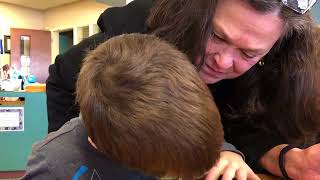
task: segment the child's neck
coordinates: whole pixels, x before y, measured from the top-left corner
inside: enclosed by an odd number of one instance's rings
[[[90,145],[96,149],[98,149],[94,142],[93,142],[89,136],[88,137],[88,141]]]

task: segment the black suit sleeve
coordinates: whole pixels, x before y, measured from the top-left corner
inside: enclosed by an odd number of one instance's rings
[[[48,131],[50,132],[55,131],[61,127],[64,123],[70,120],[70,119],[79,115],[79,108],[75,101],[75,85],[78,73],[79,73],[82,61],[88,51],[93,49],[105,40],[105,36],[103,33],[99,33],[84,40],[77,45],[73,46],[73,47],[63,54],[57,56],[54,64],[50,65],[49,70],[49,76],[46,82],[47,105],[48,115]]]
[[[259,128],[255,128],[249,123],[240,120],[236,122],[228,122],[228,120],[224,120],[223,124],[225,132],[226,140],[234,145],[239,150],[245,155],[246,161],[249,166],[257,173],[265,173],[265,170],[261,166],[259,162],[260,158],[266,153],[274,147],[278,145],[283,144],[286,142],[281,136],[276,133],[267,132]]]
[[[259,162],[260,158],[267,152],[274,147],[278,145],[286,143],[285,139],[275,130],[270,132],[255,122],[261,122],[261,119],[259,117],[255,117],[234,116],[234,112],[239,112],[239,107],[241,107],[243,102],[241,98],[247,98],[248,96],[244,90],[240,90],[236,88],[234,80],[224,80],[214,84],[209,86],[209,87],[221,114],[222,122],[226,141],[232,144],[240,151],[244,154],[246,162],[254,171],[260,173],[265,173]]]
[[[70,120],[70,119],[79,115],[79,107],[75,103],[75,85],[78,74],[80,70],[81,64],[88,50],[92,50],[98,45],[111,37],[125,33],[139,32],[142,33],[147,29],[145,26],[145,21],[153,1],[151,0],[135,0],[126,6],[109,8],[99,17],[98,24],[102,32],[92,36],[84,40],[77,45],[74,46],[63,54],[57,56],[54,64],[49,67],[49,76],[46,82],[47,88],[47,99],[48,121],[49,125],[48,130],[50,132],[57,130],[66,122]]]

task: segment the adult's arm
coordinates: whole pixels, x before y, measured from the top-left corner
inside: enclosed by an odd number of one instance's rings
[[[95,48],[99,44],[105,40],[105,36],[103,33],[99,33],[84,40],[77,45],[73,46],[73,47],[63,54],[57,56],[54,64],[50,65],[49,70],[49,76],[46,82],[47,105],[48,115],[48,131],[50,132],[55,131],[61,127],[64,123],[70,120],[70,119],[79,115],[79,109],[75,102],[75,84],[77,77],[77,75],[80,70],[81,64],[87,52],[88,51]]]
[[[209,87],[219,109],[221,116],[224,129],[225,136],[225,140],[231,143],[239,150],[244,154],[246,163],[256,172],[262,173],[263,169],[260,165],[259,160],[265,153],[277,145],[284,144],[285,142],[283,138],[279,137],[279,135],[275,133],[262,131],[261,129],[253,127],[248,120],[238,117],[235,119],[227,115],[232,114],[232,110],[237,108],[239,106],[238,101],[235,101],[233,97],[235,93],[234,81],[230,80],[225,80],[208,86]],[[241,92],[241,94],[239,90],[239,95],[246,92]],[[241,95],[245,98],[247,96]],[[233,107],[231,110],[230,106]]]
[[[102,32],[92,36],[82,41],[77,45],[73,47],[63,54],[57,56],[54,64],[49,67],[49,76],[47,80],[47,99],[48,121],[49,125],[48,130],[50,132],[55,131],[61,127],[66,122],[70,120],[70,119],[79,115],[79,107],[75,103],[75,84],[78,72],[80,71],[82,61],[87,51],[94,48],[107,39],[124,33],[141,32],[145,32],[147,28],[145,26],[145,20],[149,12],[149,10],[152,5],[153,0],[135,0],[123,7],[115,7],[109,8],[101,14],[98,20],[98,25]]]
[[[246,121],[241,119],[235,120],[222,120],[223,124],[225,135],[226,140],[234,145],[239,150],[243,153],[246,159],[247,164],[256,172],[263,173],[264,169],[259,162],[260,158],[271,149],[276,146],[281,144],[285,144],[285,140],[275,133],[270,132],[266,132],[258,128],[253,127],[250,123]]]
[[[270,132],[267,133],[260,129],[256,129],[249,125],[243,125],[243,123],[234,123],[228,126],[226,134],[229,134],[229,138],[233,140],[233,144],[246,156],[246,160],[249,165],[257,172],[263,172],[264,169],[271,173],[278,176],[282,176],[282,173],[280,171],[278,162],[280,151],[288,144],[284,144],[285,140],[278,135],[274,134]],[[289,177],[293,179],[306,179],[311,180],[316,179],[320,179],[320,144],[317,144],[303,150],[296,148],[292,149],[285,154],[285,168]],[[230,129],[231,126],[235,128]]]
[[[290,150],[286,153],[284,158],[285,162],[284,167],[288,175],[292,179],[304,179],[313,180],[320,179],[320,144],[317,144],[305,149],[294,148]],[[278,176],[282,176],[278,163],[280,151],[287,145],[285,144],[281,144],[271,149],[261,157],[260,162],[263,167],[270,172]]]

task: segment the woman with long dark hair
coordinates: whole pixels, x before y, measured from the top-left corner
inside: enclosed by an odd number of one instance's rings
[[[78,116],[79,111],[74,102],[74,86],[77,72],[79,72],[81,62],[87,49],[94,49],[96,45],[115,35],[133,32],[152,33],[173,44],[180,50],[188,55],[192,63],[198,68],[200,77],[210,88],[221,113],[224,126],[226,140],[234,145],[245,154],[246,162],[258,172],[266,170],[276,175],[294,179],[315,179],[320,178],[320,155],[319,132],[320,128],[319,111],[316,106],[317,88],[319,73],[318,57],[316,57],[316,45],[315,24],[311,17],[309,10],[316,1],[282,0],[157,0],[153,1],[137,0],[124,7],[107,9],[99,18],[98,24],[102,32],[85,40],[65,53],[57,57],[55,64],[49,68],[50,75],[47,81],[47,86],[49,125],[49,131],[55,130],[72,117]],[[208,172],[207,179],[213,179],[224,173],[223,179],[232,179],[235,175],[239,179],[256,178],[249,167],[243,162],[240,155],[231,151],[221,151],[220,161]],[[297,1],[299,5],[293,5],[292,1]]]

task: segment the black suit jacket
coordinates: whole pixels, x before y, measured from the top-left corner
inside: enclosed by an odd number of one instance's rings
[[[49,76],[46,82],[47,103],[48,115],[48,132],[56,131],[66,122],[70,120],[70,119],[79,115],[79,108],[75,101],[75,85],[79,71],[80,71],[81,64],[87,52],[96,48],[100,44],[109,38],[120,34],[138,32],[142,33],[146,32],[145,20],[148,15],[149,10],[152,5],[153,0],[136,0],[123,7],[114,7],[106,9],[100,16],[98,20],[98,25],[102,32],[85,39],[78,44],[72,47],[64,53],[57,56],[54,63],[49,68]]]

